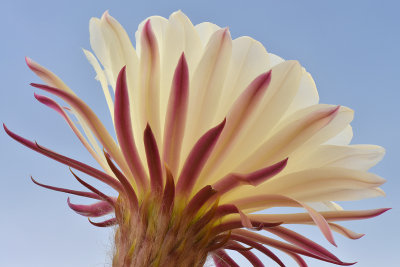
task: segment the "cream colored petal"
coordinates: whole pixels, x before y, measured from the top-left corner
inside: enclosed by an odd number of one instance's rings
[[[90,20],[89,28],[90,34],[90,42],[92,49],[104,67],[105,71],[108,81],[111,86],[115,87],[116,78],[118,74],[120,69],[125,65],[120,45],[116,40],[118,39],[115,33],[110,26],[103,17],[102,19],[94,18]]]
[[[89,151],[98,162],[100,164],[104,171],[106,171],[109,175],[114,176],[116,176],[115,175],[110,168],[107,163],[103,155],[103,151],[100,148],[97,141],[89,127],[79,115],[78,113],[72,110],[69,111],[75,116],[78,121],[79,124],[82,128],[91,146]],[[94,153],[95,155],[92,154]]]
[[[183,32],[181,33],[183,34],[181,38],[184,42],[184,46],[182,51],[184,51],[185,55],[189,68],[189,74],[191,78],[201,57],[203,53],[203,49],[200,37],[194,26],[184,13],[180,11],[174,13],[170,16],[169,23],[170,26],[169,31],[167,28],[167,33],[166,38],[170,39],[164,43],[168,43],[170,48],[175,45],[172,41],[176,38],[169,36],[170,32],[174,32],[178,27],[180,32],[182,27]],[[167,50],[164,51],[168,54]]]
[[[106,170],[110,171],[108,166],[104,159],[101,155],[97,154],[90,144],[75,124],[68,115],[64,108],[61,107],[57,102],[52,99],[35,93],[35,98],[40,102],[45,105],[49,107],[61,115],[81,142],[83,145],[104,170]]]
[[[271,68],[285,61],[284,59],[272,53],[268,53],[269,59],[269,68]]]
[[[47,85],[58,88],[72,94],[75,94],[59,77],[49,70],[29,58],[26,58],[26,62],[29,68],[47,84]]]
[[[143,55],[142,43],[141,39],[144,26],[147,21],[150,20],[152,29],[157,41],[159,52],[160,67],[159,100],[159,105],[156,106],[152,105],[153,109],[159,107],[160,125],[160,129],[164,129],[165,118],[168,99],[172,83],[172,78],[178,61],[183,51],[189,67],[189,75],[190,79],[195,69],[203,49],[201,41],[195,28],[187,17],[180,11],[173,13],[168,20],[164,18],[156,16],[148,18],[140,24],[136,33],[137,45],[137,51]],[[158,130],[151,126],[157,136]],[[152,80],[157,79],[157,75],[152,75]],[[141,99],[145,96],[139,94],[138,98]],[[142,83],[141,90],[147,86]],[[143,113],[143,108],[137,112]],[[161,140],[157,138],[161,147]],[[142,63],[147,60],[141,59]],[[149,120],[145,118],[142,122]],[[145,113],[150,113],[146,111]]]
[[[132,125],[134,129],[134,136],[135,140],[142,140],[145,127],[148,120],[145,102],[146,102],[146,92],[143,86],[148,86],[148,76],[147,79],[143,75],[142,70],[146,68],[144,63],[146,60],[140,55],[143,55],[142,42],[143,29],[146,22],[150,19],[152,31],[157,41],[158,50],[160,48],[160,44],[164,43],[165,30],[168,20],[159,16],[154,16],[147,18],[139,24],[138,29],[135,34],[136,44],[136,52],[139,57],[141,69],[138,70],[136,82],[137,82],[137,90],[134,90],[133,99],[129,102],[133,103],[133,116],[131,116],[133,120]],[[143,142],[137,142],[137,148],[144,164],[146,160]],[[158,145],[161,145],[161,134],[159,129],[154,128],[155,126],[151,125],[152,129],[156,132]],[[156,81],[152,84],[158,84],[158,88],[157,91],[153,90],[153,93],[161,94],[159,90],[160,80],[159,73],[157,73],[158,77],[154,77]],[[160,98],[152,100],[157,104],[157,109],[159,108]],[[161,127],[161,120],[164,120],[164,117],[160,117],[161,119],[156,122],[159,126],[156,127]],[[152,113],[161,116],[159,110]],[[157,55],[162,56],[159,51]],[[157,61],[161,61],[160,57]],[[167,101],[168,97],[164,100]],[[160,62],[156,63],[160,65]],[[160,72],[160,68],[158,72]]]
[[[328,190],[323,191],[323,190],[313,192],[313,194],[309,194],[305,196],[299,198],[306,202],[319,201],[326,201],[330,200],[339,201],[351,201],[360,200],[368,198],[372,198],[384,196],[386,195],[384,191],[380,188],[376,187],[377,188],[368,188],[356,189],[352,188],[348,189],[332,188]]]
[[[76,96],[76,94],[56,75],[44,67],[39,64],[28,58],[27,57],[26,61],[30,69],[36,74],[46,83],[50,86],[57,88],[66,93],[72,96]],[[89,129],[89,125],[83,120],[77,116],[78,112],[72,108],[71,111],[77,118],[87,137],[91,145],[99,156],[101,158],[102,153],[98,146],[97,142],[93,136],[93,133]],[[109,172],[104,164],[105,170]]]
[[[151,24],[153,32],[157,39],[157,43],[161,44],[165,42],[164,39],[166,29],[168,22],[169,21],[165,18],[160,16],[152,16],[147,18],[140,23],[136,32],[135,31],[136,46],[136,50],[138,55],[142,54],[141,53],[141,42],[142,32],[145,24],[149,19],[151,22]]]
[[[272,68],[270,84],[260,103],[258,108],[254,111],[252,116],[248,118],[245,126],[238,135],[235,143],[229,152],[223,157],[222,161],[215,165],[210,164],[206,169],[202,175],[207,177],[211,183],[216,181],[230,172],[235,171],[243,173],[254,171],[256,169],[240,169],[236,167],[247,158],[268,138],[277,122],[290,104],[297,91],[301,76],[301,68],[297,61],[286,61]],[[265,167],[268,163],[258,168]]]
[[[319,212],[328,222],[357,220],[373,218],[385,212],[390,209],[374,209],[372,210],[365,210],[343,211],[339,211]],[[252,220],[268,222],[282,222],[285,224],[305,224],[312,223],[312,219],[308,213],[295,213],[291,214],[251,214],[247,216]]]
[[[209,22],[204,22],[195,26],[195,28],[202,42],[204,48],[206,46],[209,41],[210,37],[218,30],[222,28],[217,25]]]
[[[221,88],[224,82],[229,65],[232,49],[232,41],[228,29],[220,29],[212,35],[194,74],[190,81],[189,104],[186,130],[183,146],[183,153],[184,157],[199,137],[212,127],[212,123],[219,103]]]
[[[287,110],[285,115],[289,115],[296,111],[307,107],[310,106],[318,104],[319,100],[319,97],[316,85],[311,75],[303,68],[302,69],[302,76],[300,82],[299,89],[292,103]]]
[[[318,92],[314,81],[311,75],[302,67],[302,75],[298,91],[293,101],[290,106],[287,110],[284,116],[285,117],[300,109],[305,108],[312,105],[318,104],[319,98]],[[269,67],[272,67],[283,62],[284,59],[272,53],[268,53],[269,57]]]
[[[295,198],[300,201],[307,202],[336,201],[358,199],[372,197],[376,197],[378,193],[375,188],[384,183],[384,179],[374,174],[361,171],[332,167],[325,167],[316,169],[309,169],[281,176],[277,176],[256,187],[242,186],[239,190],[228,193],[224,196],[223,202],[228,202],[238,198],[261,194],[280,194]]]
[[[322,128],[321,131],[318,131],[315,136],[307,141],[302,147],[303,148],[308,150],[311,147],[316,147],[321,144],[326,142],[334,137],[339,134],[342,134],[352,121],[354,117],[354,111],[347,107],[340,106],[338,113],[334,119],[325,127]],[[316,105],[298,111],[294,114],[288,118],[288,122],[296,120],[302,117],[308,112],[312,110],[318,109],[323,106],[328,107],[332,105],[320,104]]]
[[[343,113],[337,107],[318,105],[317,108],[313,108],[307,109],[308,112],[303,113],[303,116],[299,116],[295,115],[296,119],[292,120],[290,118],[288,123],[284,123],[276,132],[253,153],[246,160],[242,162],[238,169],[242,172],[246,172],[275,163],[289,156],[289,160],[288,164],[296,164],[296,162],[290,160],[290,154],[309,143],[311,139],[316,139],[320,133],[337,119],[341,120],[341,116]]]
[[[325,144],[336,145],[349,145],[353,137],[353,133],[351,125],[348,125],[344,130],[335,136],[328,140]]]
[[[33,86],[55,95],[59,97],[69,104],[70,104],[74,111],[81,117],[83,122],[88,126],[91,131],[115,161],[133,182],[133,177],[129,170],[128,166],[124,157],[123,157],[120,149],[113,138],[109,133],[103,124],[99,119],[92,109],[76,95],[65,90],[44,85],[38,84],[30,84]]]
[[[261,207],[265,209],[269,206],[270,207],[300,207],[304,208],[312,219],[312,220],[318,227],[329,242],[336,246],[335,242],[328,224],[324,217],[322,215],[306,204],[290,197],[278,194],[273,195],[255,196],[247,199],[245,198],[237,200],[232,203],[239,209],[245,210],[248,209],[260,208]],[[249,218],[252,219],[256,217],[250,213]],[[268,221],[262,220],[254,220],[260,222],[266,222]]]
[[[106,11],[102,18],[103,23],[106,24],[105,29],[109,28],[115,35],[111,35],[115,38],[108,41],[112,43],[119,46],[120,51],[119,52],[122,57],[122,66],[115,65],[113,68],[114,77],[117,78],[118,74],[124,65],[126,65],[126,68],[128,80],[128,86],[131,91],[135,89],[134,82],[136,79],[138,68],[138,58],[136,52],[128,35],[122,26],[111,16]],[[113,56],[113,52],[117,53],[117,51],[110,51],[110,56]],[[105,36],[103,38],[109,38],[111,37]],[[114,48],[118,50],[118,47]],[[115,87],[114,83],[112,87]]]
[[[331,123],[330,123],[320,131],[312,138],[308,142],[303,145],[303,149],[307,150],[310,146],[316,146],[326,142],[337,135],[342,133],[349,125],[352,121],[354,117],[354,111],[347,107],[341,106],[339,110],[338,115],[333,119]]]
[[[357,194],[352,195],[350,191],[363,189],[374,188],[384,183],[384,179],[376,175],[367,172],[331,167],[323,167],[325,168],[314,169],[310,169],[276,178],[266,182],[265,184],[254,190],[254,193],[260,192],[271,193],[279,193],[293,197],[302,201],[310,202],[321,201],[338,201],[343,200],[343,197],[339,198],[339,195],[336,196],[332,195],[331,198],[327,198],[326,195],[345,190],[347,190],[350,198],[356,198]],[[372,195],[369,197],[373,197],[376,195]]]
[[[161,53],[160,54],[161,65],[160,80],[160,102],[161,130],[164,126],[167,104],[172,84],[173,75],[180,57],[184,52],[186,61],[189,67],[189,77],[192,77],[194,71],[197,65],[199,58],[202,54],[203,48],[199,37],[194,27],[188,18],[180,11],[173,13],[170,17],[168,22],[165,27],[165,31],[163,39],[163,43],[159,45]]]
[[[140,123],[140,128],[144,128],[148,122],[151,127],[158,144],[161,144],[160,105],[160,58],[159,43],[152,26],[152,20],[147,20],[141,32],[140,41],[140,48],[139,78],[139,94],[137,104],[139,107],[139,111],[142,116],[140,121],[135,123]],[[141,138],[137,140],[143,139]]]
[[[213,124],[217,124],[217,119],[223,120],[228,114],[242,93],[253,80],[259,75],[266,72],[268,69],[268,61],[269,55],[261,43],[249,37],[240,37],[232,41],[232,55],[229,67],[222,91],[219,106]],[[207,173],[212,166],[212,165],[217,164],[217,159],[222,159],[224,158],[219,156],[221,148],[221,141],[212,156],[208,165],[208,169],[204,171],[203,177],[209,176]],[[241,128],[246,127],[248,120],[246,119]],[[222,138],[224,143],[231,142],[223,137]],[[230,118],[226,124],[230,125]],[[223,135],[225,132],[229,129],[225,129]],[[224,153],[228,152],[224,149]]]
[[[123,66],[126,66],[127,79],[127,83],[129,90],[129,97],[131,105],[130,106],[131,116],[133,120],[133,129],[136,134],[136,138],[141,137],[142,133],[141,129],[134,125],[138,125],[134,122],[139,119],[140,115],[136,113],[135,107],[137,104],[137,100],[135,97],[135,91],[139,90],[137,81],[138,79],[138,70],[139,66],[138,57],[130,39],[128,35],[122,26],[111,16],[106,11],[102,18],[106,23],[109,28],[113,31],[116,39],[109,41],[113,43],[118,43],[121,51],[120,52],[122,56],[122,66],[115,65],[114,67],[113,73],[116,72],[115,78],[117,77]],[[115,84],[110,85],[115,89]]]
[[[340,205],[335,202],[331,201],[324,201],[326,202],[322,202],[329,208],[330,211],[339,211],[344,210]]]
[[[343,208],[341,206],[334,202],[330,201],[325,201],[323,202],[316,202],[308,203],[308,205],[318,211],[332,211],[343,210]]]
[[[135,139],[141,140],[143,135],[144,126],[140,127],[142,125],[137,121],[141,121],[141,114],[138,109],[138,96],[140,89],[138,86],[138,57],[130,39],[123,27],[112,17],[106,11],[101,18],[102,19],[92,18],[89,25],[91,46],[97,57],[103,66],[109,84],[115,91],[116,79],[123,66],[126,66],[127,78],[127,82],[129,90],[130,106],[133,130]],[[144,147],[140,141],[141,146],[137,146],[143,162],[145,160],[144,151]]]
[[[103,90],[110,113],[112,119],[114,122],[114,105],[113,100],[110,93],[106,77],[103,70],[101,69],[100,65],[95,57],[90,51],[83,49],[83,51],[88,60],[93,67],[96,73],[96,78],[100,83]]]
[[[366,171],[378,163],[383,158],[385,151],[383,147],[372,145],[359,145],[343,146],[325,145],[321,145],[314,151],[313,151],[308,155],[302,156],[298,154],[290,159],[296,162],[296,170],[300,170],[308,168],[316,168],[328,166],[360,170]]]
[[[364,234],[360,234],[350,230],[350,229],[347,228],[337,224],[333,223],[329,223],[330,228],[334,231],[342,235],[351,239],[358,239],[364,236]]]
[[[310,155],[314,150],[318,149],[320,145],[345,129],[353,119],[353,111],[346,107],[340,107],[337,114],[330,122],[310,136],[310,138],[303,140],[296,149],[292,146],[290,154],[286,154],[290,159],[287,167],[281,174],[285,174],[295,170],[304,169],[302,164],[299,159],[305,159],[305,155]],[[291,116],[278,128],[277,132],[284,134],[289,125],[301,121],[311,114],[320,110],[332,108],[332,106],[323,104],[319,104],[304,109],[297,112]],[[308,168],[312,168],[314,166],[307,166]],[[286,156],[280,156],[284,158]],[[295,137],[299,138],[300,136]]]
[[[223,88],[222,87],[221,99],[218,108],[217,114],[214,123],[216,123],[224,118],[234,102],[244,89],[260,74],[266,72],[269,68],[269,57],[267,52],[260,42],[246,36],[233,40],[232,45],[232,55],[229,67]]]

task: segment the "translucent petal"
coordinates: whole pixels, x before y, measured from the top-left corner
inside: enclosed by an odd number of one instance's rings
[[[261,100],[259,106],[247,120],[245,126],[238,135],[231,151],[225,155],[219,165],[211,167],[205,171],[203,175],[208,177],[212,181],[217,180],[233,170],[239,172],[248,172],[249,169],[241,169],[236,167],[247,158],[266,140],[273,130],[274,125],[279,121],[281,116],[289,105],[297,91],[301,73],[300,65],[295,61],[287,61],[274,67],[271,74],[271,81],[265,94]],[[269,164],[265,161],[263,165],[255,168],[253,165],[251,170],[258,169]]]
[[[383,158],[385,151],[382,147],[373,145],[358,145],[344,146],[322,145],[308,155],[304,155],[297,154],[290,158],[296,162],[296,170],[300,170],[312,167],[317,168],[326,166],[346,168],[366,171],[378,163]]]

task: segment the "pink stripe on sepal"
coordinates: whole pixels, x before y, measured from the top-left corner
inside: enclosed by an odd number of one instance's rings
[[[45,85],[39,84],[31,83],[31,86],[45,91],[55,95],[59,97],[65,101],[72,106],[75,111],[79,114],[103,146],[112,156],[121,168],[125,171],[131,175],[130,171],[127,164],[114,140],[100,120],[87,104],[74,94],[61,89]]]
[[[278,174],[285,168],[287,164],[288,158],[287,158],[279,162],[270,166],[256,171],[248,174],[234,174],[236,173],[229,174],[214,184],[213,186],[218,192],[221,195],[241,185],[250,185],[257,186],[262,183]]]
[[[141,189],[144,191],[147,185],[146,175],[139,155],[136,147],[132,130],[132,123],[130,111],[130,107],[128,89],[126,79],[126,66],[124,66],[119,73],[116,84],[115,93],[114,109],[114,113],[115,127],[118,141],[122,152],[128,164],[129,168],[133,174],[136,182]]]
[[[64,109],[71,110],[68,108],[62,108],[57,102],[52,99],[45,96],[34,93],[35,98],[41,103],[45,105],[54,110],[61,115],[76,135],[81,142],[89,152],[96,160],[98,163],[102,165],[102,161],[99,156],[93,149],[82,134],[81,133],[73,122],[64,110]]]
[[[162,135],[160,127],[161,126],[160,119],[160,72],[161,74],[160,65],[160,51],[157,38],[152,28],[150,19],[148,19],[143,27],[138,41],[139,57],[139,71],[138,80],[139,92],[137,102],[136,104],[140,113],[140,122],[135,122],[143,125],[148,122],[152,126],[157,142],[161,143]]]
[[[224,147],[230,145],[245,124],[245,122],[256,108],[258,104],[266,92],[271,80],[271,71],[261,74],[253,80],[238,98],[232,107],[227,116],[228,121],[227,125],[227,129],[223,135],[225,143]]]
[[[176,175],[180,160],[180,154],[186,122],[188,104],[189,88],[189,72],[188,67],[184,53],[183,52],[176,67],[175,71],[168,103],[164,134],[164,155],[163,153],[164,160],[170,168],[172,173]]]
[[[46,83],[54,87],[64,88],[64,89],[70,91],[68,92],[72,92],[64,82],[52,72],[45,68],[28,57],[25,57],[25,60],[28,67],[38,76]]]
[[[148,167],[150,175],[150,179],[151,187],[153,193],[158,195],[162,192],[163,182],[163,176],[160,156],[156,140],[149,124],[147,124],[144,133],[144,142],[145,148]]]
[[[307,238],[293,231],[281,226],[277,226],[279,227],[267,228],[265,230],[270,232],[289,242],[302,248],[316,255],[327,258],[331,259],[331,260],[340,262],[340,261],[337,257],[327,250],[318,244]]]
[[[268,208],[268,205],[273,206],[301,207],[303,207],[308,213],[314,222],[318,227],[326,239],[332,244],[336,246],[331,230],[328,223],[323,215],[322,215],[306,204],[293,198],[287,196],[281,195],[274,195],[259,195],[245,198],[234,201],[233,205],[234,203],[239,208],[243,210],[247,208],[252,208],[256,206],[263,206],[264,208]]]
[[[190,201],[187,205],[183,212],[184,216],[182,217],[187,217],[189,218],[194,215],[200,210],[203,205],[207,203],[208,200],[212,199],[212,198],[217,192],[216,190],[211,187],[213,186],[207,185],[197,192]]]
[[[235,205],[231,204],[225,204],[220,206],[219,206],[216,211],[215,217],[218,218],[220,218],[227,215],[237,213],[240,215],[242,226],[247,228],[252,229],[253,227],[251,220],[247,217],[247,215],[237,208]]]
[[[117,224],[118,224],[117,220],[116,218],[112,218],[101,222],[94,222],[89,219],[91,218],[88,218],[88,221],[93,225],[97,227],[108,227],[113,226]]]
[[[108,196],[103,193],[94,187],[84,181],[80,178],[73,172],[71,168],[70,167],[70,171],[73,175],[77,181],[90,190],[94,193],[98,195],[101,199],[107,202],[114,207],[115,207],[115,200]]]
[[[308,267],[307,263],[305,261],[302,257],[297,254],[286,251],[286,255],[287,254],[294,259],[299,266],[300,267]]]
[[[143,46],[147,46],[150,51],[151,51],[151,55],[156,56],[158,53],[158,45],[157,40],[152,28],[150,19],[148,19],[145,23],[142,33],[141,40],[141,45]],[[151,59],[154,60],[156,59]]]
[[[175,188],[174,179],[172,174],[168,167],[169,166],[165,166],[166,174],[166,181],[163,193],[162,202],[162,213],[167,215],[171,214],[171,213],[173,209],[175,197]]]
[[[54,100],[48,97],[34,93],[34,97],[41,103],[51,108],[61,115],[65,119],[67,120],[67,117],[65,112],[61,107],[61,106],[57,104]]]
[[[256,249],[264,254],[270,258],[278,264],[279,266],[284,267],[286,267],[285,266],[281,260],[271,251],[269,249],[258,243],[245,237],[233,234],[231,236],[232,241],[233,240],[235,240],[248,245]]]
[[[226,122],[225,118],[220,124],[206,132],[197,142],[192,149],[187,158],[184,165],[178,180],[177,187],[178,192],[183,194],[187,196],[190,195],[200,173],[207,161],[216,144],[221,133],[224,128]]]
[[[334,261],[331,259],[317,255],[316,255],[296,246],[274,239],[256,233],[241,229],[234,230],[232,235],[232,239],[236,240],[233,236],[239,235],[244,238],[243,241],[237,240],[241,242],[257,248],[256,246],[251,243],[248,243],[248,241],[252,241],[261,246],[263,246],[258,243],[261,243],[280,250],[284,252],[299,254],[317,259],[323,261],[333,263],[338,265],[347,266],[355,264],[356,263],[347,263],[339,261]]]
[[[241,267],[223,250],[219,250],[215,252],[214,253],[212,256],[214,261],[216,265],[216,267]]]
[[[255,254],[250,251],[253,248],[251,247],[245,248],[247,247],[245,247],[239,243],[234,241],[229,241],[225,247],[223,248],[227,249],[234,250],[238,252],[244,256],[252,265],[254,267],[264,267],[264,265],[261,261]]]
[[[249,251],[254,248],[252,247],[245,247],[241,245],[237,242],[230,240],[228,240],[224,247],[224,249],[226,249],[238,251]]]
[[[100,200],[102,199],[96,194],[91,192],[87,192],[81,191],[73,190],[57,187],[47,185],[37,182],[31,175],[31,178],[32,182],[39,186],[50,190],[66,193],[84,197]]]
[[[83,163],[65,156],[61,155],[35,143],[28,140],[16,134],[11,131],[3,124],[4,129],[9,136],[18,142],[31,149],[42,154],[59,162],[73,168],[83,172],[105,183],[113,188],[119,192],[123,191],[120,183],[116,179],[109,175],[103,172]]]
[[[203,215],[195,222],[191,228],[194,229],[191,231],[196,232],[201,231],[208,224],[212,225],[211,224],[218,220],[219,219],[215,217],[218,206],[219,201],[218,200],[214,202],[214,203],[209,209],[208,207],[208,211]],[[215,236],[218,234],[214,235]]]
[[[349,229],[337,224],[329,222],[329,224],[332,230],[345,236],[351,239],[358,239],[362,238],[365,234],[355,233],[357,232],[352,231]]]
[[[236,118],[235,123],[235,127],[239,126],[247,117],[256,106],[258,102],[259,102],[266,91],[271,81],[271,70],[261,74],[254,79],[237,99],[229,113],[228,117],[232,117]]]
[[[243,228],[243,223],[241,218],[239,219],[231,220],[221,223],[218,225],[214,227],[213,232],[215,235],[218,234],[236,229],[239,229]],[[252,220],[251,222],[253,226],[252,230],[258,231],[265,228],[278,226],[282,224],[281,222],[273,223],[267,223],[254,221]]]
[[[226,157],[225,157],[230,151],[236,139],[241,131],[246,128],[246,124],[253,113],[257,108],[258,105],[266,92],[271,80],[271,71],[261,74],[252,81],[233,104],[228,113],[227,118],[227,122],[224,131],[221,135],[220,139],[210,160],[210,164],[205,169],[202,177],[206,180],[212,176],[213,171],[215,171],[217,167]]]
[[[334,240],[331,229],[330,229],[329,225],[323,216],[306,204],[293,199],[291,199],[297,202],[307,210],[311,217],[322,233],[325,237],[332,245],[337,246]]]
[[[83,205],[73,204],[70,202],[70,198],[68,196],[67,202],[69,207],[77,213],[83,216],[88,217],[100,217],[108,214],[114,211],[114,209],[112,205],[105,201],[101,201],[90,205]]]
[[[364,210],[346,211],[336,211],[320,212],[330,221],[341,221],[354,220],[367,219],[375,217],[380,215],[391,209],[392,208],[381,208],[379,209]]]
[[[132,210],[136,211],[138,208],[138,201],[137,196],[134,189],[128,180],[123,174],[114,164],[111,159],[109,154],[104,150],[103,150],[106,160],[113,173],[116,175],[117,179],[121,182],[123,190],[125,194],[129,201],[129,204]]]

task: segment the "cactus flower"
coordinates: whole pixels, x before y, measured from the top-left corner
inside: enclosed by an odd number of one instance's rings
[[[27,57],[27,66],[43,80],[44,84],[31,84],[34,88],[59,98],[69,105],[64,107],[50,97],[35,93],[35,99],[61,115],[83,145],[98,163],[96,168],[23,138],[4,126],[7,134],[20,143],[37,152],[68,166],[72,174],[87,190],[81,191],[43,184],[33,178],[33,182],[41,187],[95,200],[91,205],[78,204],[68,198],[68,206],[77,213],[88,218],[90,223],[98,227],[115,227],[115,240],[112,263],[113,267],[182,266],[203,266],[207,260],[214,261],[216,266],[239,266],[228,252],[235,251],[242,254],[252,266],[265,266],[253,252],[257,250],[282,266],[286,265],[279,256],[283,253],[289,255],[300,266],[306,266],[304,256],[343,266],[355,264],[344,262],[320,245],[290,228],[293,224],[314,225],[331,244],[336,245],[333,231],[354,240],[363,236],[340,225],[340,221],[367,219],[381,214],[388,209],[345,210],[333,201],[352,201],[384,195],[380,187],[386,180],[367,171],[383,158],[384,148],[372,145],[349,145],[352,135],[350,124],[353,118],[353,111],[348,107],[320,104],[315,84],[310,74],[296,61],[283,59],[266,51],[260,43],[249,37],[231,38],[229,30],[208,22],[195,25],[179,10],[166,19],[158,16],[148,18],[139,26],[134,47],[123,27],[106,12],[100,18],[92,18],[90,22],[90,43],[94,53],[84,50],[105,95],[115,133],[110,133],[89,106],[55,74]],[[108,195],[89,183],[93,177],[115,190],[115,195]],[[276,213],[275,207],[297,207],[297,213]]]

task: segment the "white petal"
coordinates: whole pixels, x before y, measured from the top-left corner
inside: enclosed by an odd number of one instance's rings
[[[373,197],[377,196],[378,192],[376,188],[385,182],[386,180],[374,174],[361,171],[332,167],[325,167],[316,169],[309,169],[298,172],[272,178],[263,184],[256,187],[244,186],[240,188],[240,192],[227,193],[227,199],[231,199],[261,194],[281,194],[306,202],[337,201],[349,200]]]
[[[89,25],[90,35],[90,42],[92,49],[104,67],[105,71],[109,84],[115,87],[116,79],[118,74],[121,69],[125,64],[125,62],[121,48],[118,38],[112,27],[108,24],[103,16],[101,19],[96,18],[92,18]]]
[[[253,169],[258,169],[275,163],[288,157],[297,150],[303,149],[304,147],[314,139],[319,140],[319,135],[336,120],[340,120],[341,114],[340,110],[333,106],[318,105],[312,108],[307,108],[305,113],[301,112],[303,116],[298,116],[295,114],[296,119],[294,118],[289,119],[288,122],[283,123],[273,135],[267,140],[253,153],[244,161],[243,161],[238,169],[239,172],[248,172]],[[291,164],[291,160],[289,160],[289,164]],[[316,143],[316,140],[311,143]]]
[[[151,22],[152,29],[157,39],[157,43],[160,44],[164,43],[164,38],[165,32],[168,22],[169,21],[165,18],[160,16],[152,16],[147,18],[140,23],[136,32],[135,31],[136,46],[136,50],[138,55],[142,54],[141,53],[141,46],[140,39],[141,41],[142,31],[144,26],[147,21],[150,20]]]
[[[267,52],[261,43],[249,37],[240,37],[232,41],[232,55],[229,68],[222,91],[221,100],[218,109],[216,118],[214,121],[214,125],[220,121],[226,116],[228,111],[236,99],[245,88],[260,74],[266,72],[269,68],[269,57]]]
[[[325,201],[323,202],[319,202],[307,203],[308,205],[318,211],[334,211],[343,210],[343,208],[341,206],[334,202],[330,201]]]
[[[200,136],[215,125],[212,124],[219,102],[222,85],[223,86],[228,68],[232,50],[232,43],[229,31],[226,29],[220,29],[212,35],[194,74],[190,81],[189,104],[185,138],[184,137],[183,155],[186,156],[190,149]]]
[[[126,66],[127,78],[127,82],[129,90],[130,106],[133,132],[136,140],[141,140],[143,135],[143,128],[139,122],[141,118],[141,113],[139,112],[138,97],[140,89],[138,86],[138,57],[130,39],[123,27],[112,17],[106,11],[100,19],[96,18],[92,18],[90,22],[90,41],[93,50],[103,66],[109,84],[115,91],[116,79],[118,74],[124,65]],[[142,161],[145,160],[144,155],[144,150],[143,145],[139,145],[138,148]]]
[[[308,194],[310,195],[299,197],[304,201],[326,201],[330,200],[339,201],[353,201],[360,200],[368,198],[373,198],[378,197],[385,196],[385,192],[380,188],[371,188],[353,189],[349,189],[336,189],[327,191],[313,192],[316,194]]]
[[[328,166],[360,170],[366,171],[378,163],[383,157],[385,153],[385,149],[379,146],[369,145],[333,146],[335,145],[322,145],[307,155],[299,153],[292,157],[291,156],[291,161],[296,162],[295,166],[288,166],[293,169],[300,170],[308,168],[316,168]]]
[[[206,46],[210,38],[216,31],[220,29],[221,28],[217,25],[209,22],[204,22],[195,26],[196,31],[197,31],[200,38],[204,47]]]
[[[296,111],[319,103],[319,97],[317,89],[314,81],[311,75],[303,68],[302,69],[302,77],[300,81],[299,89],[291,105],[288,109],[285,115],[289,115]]]
[[[161,65],[160,101],[161,129],[164,129],[164,120],[174,72],[178,61],[183,52],[185,53],[185,57],[189,67],[189,77],[191,77],[197,65],[199,59],[202,54],[203,48],[199,37],[194,27],[190,21],[182,12],[178,11],[173,13],[170,17],[166,27],[165,25],[164,43],[160,43],[159,46],[161,51],[160,55]]]
[[[353,137],[353,131],[351,125],[348,125],[344,130],[332,138],[328,140],[325,144],[338,145],[349,145]]]
[[[272,53],[268,53],[269,57],[269,67],[271,68],[285,61],[284,59]]]
[[[100,83],[103,90],[110,113],[112,119],[114,122],[114,105],[109,89],[106,77],[104,72],[101,68],[100,65],[95,57],[90,51],[83,49],[83,51],[88,60],[93,67],[97,75],[96,78]]]
[[[161,134],[160,111],[160,53],[158,40],[152,25],[152,20],[148,20],[141,32],[140,41],[139,72],[139,91],[137,104],[139,107],[139,111],[141,116],[139,121],[140,127],[144,129],[144,128],[148,123],[151,127],[158,144],[161,144]]]
[[[246,124],[246,127],[238,134],[236,143],[232,146],[232,150],[225,156],[222,162],[212,170],[206,169],[202,175],[207,176],[210,181],[215,181],[233,170],[246,173],[246,170],[240,170],[236,167],[260,146],[268,137],[271,133],[274,126],[280,119],[296,93],[301,76],[301,66],[295,61],[287,61],[276,66],[272,70],[270,84],[257,109]]]

